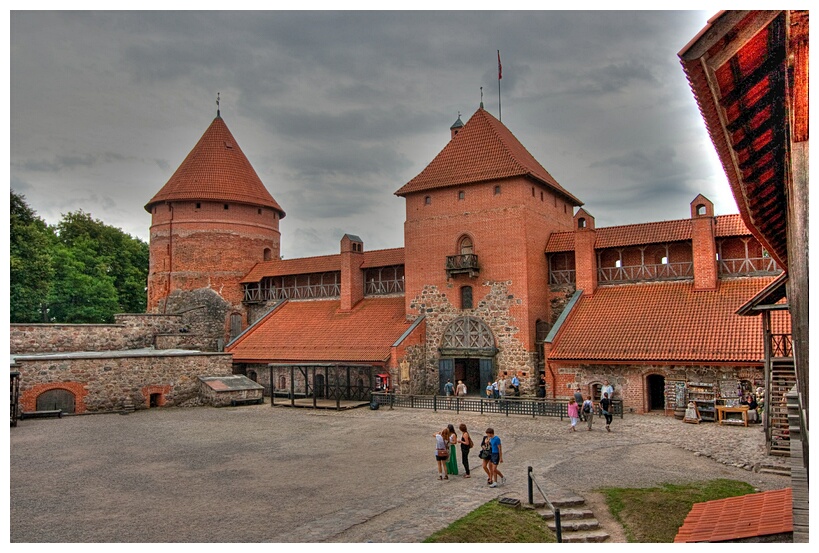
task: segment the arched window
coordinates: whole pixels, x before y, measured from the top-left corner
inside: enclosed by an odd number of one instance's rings
[[[280,376],[279,377],[279,389],[286,389],[287,387],[287,381],[286,376],[282,375]]]
[[[270,261],[272,258],[272,249],[270,248],[264,248],[263,253],[263,257],[264,261]]]
[[[706,215],[706,206],[703,204],[698,204],[696,207],[696,214],[699,215]]]
[[[579,218],[578,221],[578,228],[585,228],[586,226],[586,222],[585,218]]]
[[[463,236],[459,241],[459,253],[462,255],[470,255],[474,253],[473,243],[471,238],[468,236]]]

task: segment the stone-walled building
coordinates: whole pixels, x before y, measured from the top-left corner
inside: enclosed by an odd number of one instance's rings
[[[344,234],[338,254],[281,260],[279,222],[285,213],[259,179],[219,114],[167,183],[144,207],[152,214],[147,320],[163,320],[163,325],[146,326],[138,347],[197,349],[202,352],[227,352],[234,371],[262,384],[267,395],[300,389],[309,394],[328,394],[331,379],[343,373],[359,391],[371,388],[374,375],[388,375],[390,391],[401,394],[441,394],[446,380],[463,380],[471,394],[480,394],[488,381],[519,376],[522,395],[534,395],[542,375],[547,379],[547,397],[568,398],[576,387],[598,398],[602,380],[610,380],[627,411],[670,411],[680,403],[679,388],[696,384],[732,398],[763,380],[763,344],[757,321],[735,314],[747,299],[769,284],[781,270],[737,215],[715,216],[711,202],[700,194],[691,203],[691,218],[597,229],[593,215],[531,155],[510,130],[481,106],[465,124],[458,119],[443,150],[414,178],[394,192],[406,204],[405,247],[367,252],[361,236]],[[141,387],[177,385],[170,372]],[[788,320],[776,320],[777,332],[789,333]],[[153,393],[134,396],[142,403],[157,400]],[[30,404],[35,383],[22,387]],[[176,397],[170,388],[163,397]]]

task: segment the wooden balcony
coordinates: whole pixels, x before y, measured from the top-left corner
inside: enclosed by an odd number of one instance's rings
[[[461,254],[463,255],[447,256],[446,261],[446,268],[447,278],[450,278],[455,275],[460,274],[466,274],[472,277],[477,277],[479,273],[478,257],[474,254]]]

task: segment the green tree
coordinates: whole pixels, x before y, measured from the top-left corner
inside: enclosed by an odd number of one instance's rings
[[[53,322],[78,323],[113,323],[113,315],[118,311],[117,291],[114,285],[114,278],[107,273],[107,264],[96,256],[93,241],[86,237],[80,237],[72,241],[71,246],[58,242],[53,250],[54,270],[54,277],[48,299],[50,317]]]
[[[24,197],[11,190],[10,205],[10,321],[16,323],[44,322],[48,320],[46,303],[53,274],[51,253],[54,243],[53,231],[36,214],[27,204]]]
[[[53,290],[52,299],[67,302],[62,309],[55,305],[56,312],[77,322],[76,318],[85,319],[81,322],[107,322],[112,320],[115,312],[144,312],[147,304],[146,287],[148,270],[149,250],[148,244],[98,220],[81,211],[66,213],[56,228],[58,243],[68,251],[59,253],[59,260],[69,264],[62,268],[54,267],[58,277],[55,286],[81,286],[82,294],[91,294],[83,300],[78,296],[78,290]],[[84,280],[80,275],[91,277],[95,282]],[[112,303],[111,288],[114,292]]]

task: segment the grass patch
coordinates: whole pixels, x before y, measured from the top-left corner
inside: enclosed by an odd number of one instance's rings
[[[534,510],[510,508],[499,504],[496,499],[487,503],[424,540],[424,543],[541,543],[545,542],[556,543],[556,537],[548,528],[546,522]]]
[[[660,487],[635,489],[609,488],[600,490],[604,495],[612,515],[624,528],[628,543],[671,543],[692,507],[696,503],[754,493],[754,488],[745,482],[723,479],[709,481],[680,485],[665,484]]]

